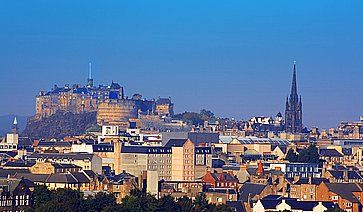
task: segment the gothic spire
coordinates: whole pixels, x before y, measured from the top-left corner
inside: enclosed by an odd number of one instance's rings
[[[296,73],[296,61],[294,61],[293,72],[292,84],[290,98],[291,101],[298,102],[297,86]]]

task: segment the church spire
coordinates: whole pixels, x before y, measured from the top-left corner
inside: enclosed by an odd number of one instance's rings
[[[300,95],[300,100],[297,91],[297,84],[296,67],[296,63],[294,60],[293,73],[291,89],[290,97],[287,103],[286,102],[285,119],[285,131],[289,133],[301,133],[302,131],[302,102],[301,97]]]
[[[296,72],[296,61],[294,61],[293,70],[293,75],[292,82],[291,93],[290,95],[291,101],[295,101],[296,103],[298,101],[297,88]]]

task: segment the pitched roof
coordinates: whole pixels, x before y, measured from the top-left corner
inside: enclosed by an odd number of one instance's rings
[[[188,139],[171,139],[164,145],[167,147],[182,147]]]
[[[343,157],[343,155],[335,149],[320,149],[319,154],[321,155],[319,156],[328,157]]]
[[[357,198],[353,193],[354,192],[360,192],[363,190],[361,185],[360,184],[350,183],[326,183],[326,185],[330,191],[331,191],[345,199],[351,202],[360,202]]]
[[[208,188],[206,192],[214,193],[233,194],[237,194],[236,190],[232,188]]]
[[[47,183],[61,183],[76,184],[77,182],[76,178],[70,174],[66,173],[53,173],[55,174],[50,174],[46,180]]]
[[[330,172],[332,176],[336,179],[344,179],[345,177],[345,173],[347,174],[347,178],[350,179],[352,179],[363,180],[363,178],[359,172],[360,171],[355,171],[339,170],[328,170],[329,174]]]
[[[87,175],[82,172],[70,172],[71,175],[75,178],[78,183],[90,183],[90,180],[87,176]]]
[[[7,167],[19,167],[19,168],[21,167],[28,168],[34,165],[35,163],[36,162],[30,161],[17,160],[15,161],[8,161],[2,166]]]
[[[47,179],[49,175],[47,174],[40,174],[24,173],[17,173],[15,176],[15,177],[20,179],[21,178],[27,179],[34,182],[46,182]]]
[[[251,198],[259,194],[264,190],[267,185],[263,184],[248,183],[248,182],[241,187],[240,192],[240,200],[244,201],[244,202],[248,201],[248,196],[250,195]]]
[[[311,184],[318,185],[322,183],[323,182],[329,182],[329,179],[323,178],[312,178],[311,180]],[[300,178],[297,182],[293,183],[298,185],[303,184],[309,184],[309,179],[307,178]]]
[[[238,182],[238,179],[236,177],[229,173],[210,173],[212,177],[213,177],[215,181],[220,182],[218,181],[229,182]]]
[[[33,155],[28,156],[28,159],[36,159],[40,158],[45,159],[67,159],[80,160],[84,160],[89,159],[87,160],[92,160],[94,156],[94,154],[80,153],[40,153],[42,154],[36,153],[31,154]]]
[[[317,206],[319,203],[319,201],[299,201],[298,199],[294,198],[286,198],[279,195],[270,195],[261,199],[260,201],[263,206],[265,210],[275,210],[277,206],[278,205],[282,203],[283,200],[284,202],[290,206],[292,210],[307,211],[313,211],[313,208]],[[322,202],[323,205],[327,208],[334,208],[338,206],[331,202]]]

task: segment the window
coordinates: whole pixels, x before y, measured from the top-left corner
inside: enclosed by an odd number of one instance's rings
[[[334,200],[338,200],[338,196],[331,196],[331,199]]]

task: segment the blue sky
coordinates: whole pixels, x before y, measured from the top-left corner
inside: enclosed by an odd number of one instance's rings
[[[114,80],[124,85],[128,97],[137,92],[148,98],[163,96],[172,96],[176,111],[198,111],[204,107],[223,117],[248,118],[255,115],[272,115],[284,111],[285,99],[290,90],[293,60],[298,62],[298,91],[303,97],[304,124],[310,126],[333,127],[343,120],[356,120],[363,110],[363,0],[339,1],[331,0],[311,1],[278,0],[254,1],[229,0],[225,1],[157,1],[2,1],[0,8],[0,95],[1,103],[0,114],[13,114],[30,115],[34,114],[35,95],[41,90],[46,90],[55,84],[86,83],[88,62],[92,60],[95,83],[107,84]]]

